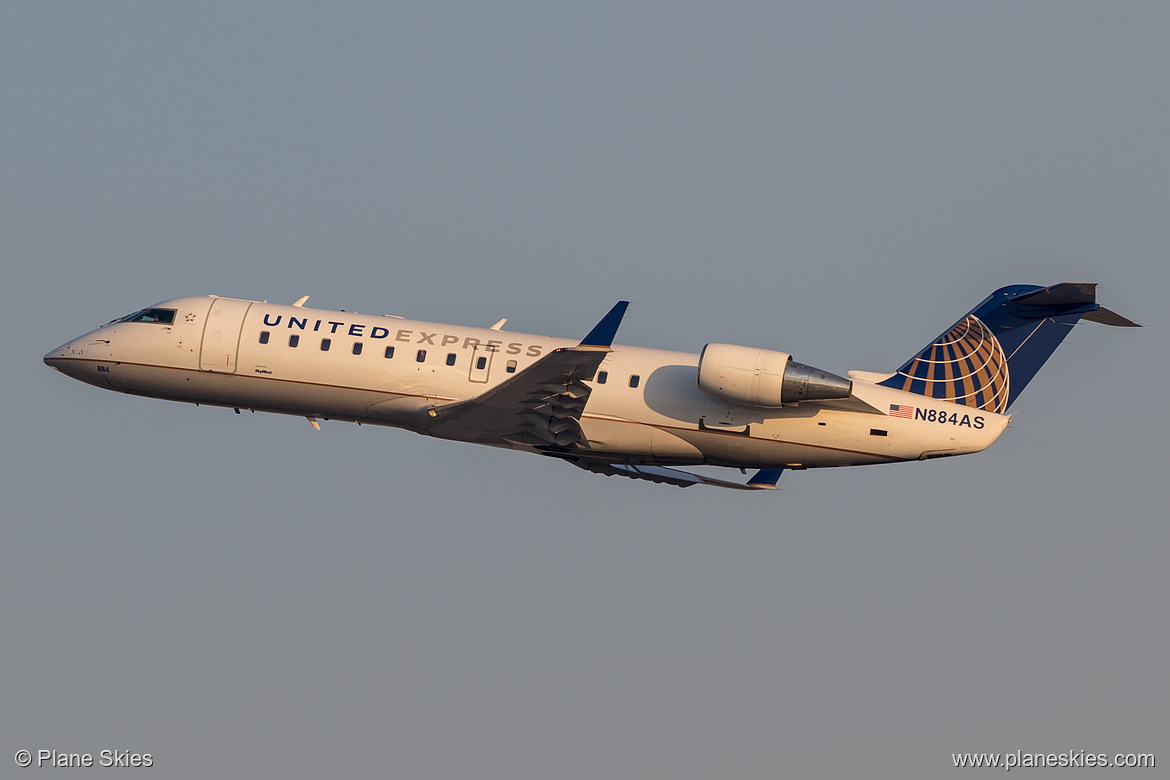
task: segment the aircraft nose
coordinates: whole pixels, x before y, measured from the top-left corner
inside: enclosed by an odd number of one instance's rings
[[[69,345],[68,343],[50,351],[43,356],[44,363],[50,367],[55,369],[60,370],[60,362],[64,360],[66,356]]]
[[[49,367],[71,376],[75,375],[76,367],[79,363],[78,359],[83,357],[85,353],[86,337],[82,336],[64,344],[50,351],[43,356],[43,362]]]

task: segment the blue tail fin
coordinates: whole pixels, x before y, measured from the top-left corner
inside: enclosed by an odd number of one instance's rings
[[[1110,325],[1133,326],[1137,324],[1095,303],[1095,283],[1062,283],[1053,286],[1013,285],[996,291],[932,343],[900,367],[895,375],[879,384],[996,413],[1004,413],[1080,318]]]

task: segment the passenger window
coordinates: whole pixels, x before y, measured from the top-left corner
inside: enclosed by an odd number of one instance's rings
[[[362,342],[355,342],[352,349],[352,353],[355,355],[361,355],[363,346]]]
[[[456,353],[448,353],[446,360],[446,365],[450,366],[454,366],[456,361]]]
[[[607,380],[608,376],[608,371],[599,371],[597,375],[597,384],[605,384]]]
[[[420,349],[417,353],[416,358],[416,362],[420,363],[425,362],[426,356],[426,349]]]
[[[323,338],[321,342],[321,346],[320,347],[321,351],[329,351],[331,344],[331,339],[327,338]]]
[[[388,359],[393,358],[394,354],[394,346],[386,346],[384,353],[384,357]]]
[[[289,338],[288,345],[293,348],[297,347],[299,343],[299,334],[291,334]]]
[[[269,331],[261,331],[259,337],[259,343],[264,344],[269,343],[270,333]]]
[[[638,388],[640,380],[640,375],[631,375],[629,381],[629,387],[634,388]]]
[[[482,356],[477,359],[476,366],[477,370],[482,370],[486,367],[487,363],[487,357]]]
[[[508,360],[506,366],[506,373],[515,373],[517,368],[517,362],[514,360]]]

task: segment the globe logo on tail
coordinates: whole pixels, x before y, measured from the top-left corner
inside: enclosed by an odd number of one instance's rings
[[[940,337],[898,373],[904,380],[900,389],[933,398],[992,412],[1001,413],[1006,410],[1009,394],[1009,378],[1007,358],[999,342],[983,322],[973,315],[968,315]]]

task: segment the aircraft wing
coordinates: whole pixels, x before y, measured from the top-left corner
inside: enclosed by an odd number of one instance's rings
[[[712,478],[677,469],[665,467],[594,461],[574,458],[563,458],[568,462],[588,471],[608,476],[621,476],[684,487],[701,484],[740,490],[774,490],[783,468],[761,469],[745,484]]]
[[[529,367],[474,398],[429,409],[426,430],[436,436],[450,435],[490,443],[511,444],[543,451],[549,448],[562,450],[585,443],[579,420],[592,389],[584,383],[593,378],[599,366],[611,349],[613,339],[629,303],[620,300],[577,347],[559,347]]]

